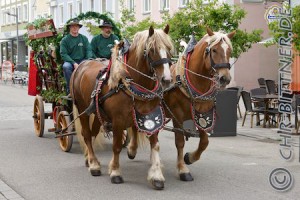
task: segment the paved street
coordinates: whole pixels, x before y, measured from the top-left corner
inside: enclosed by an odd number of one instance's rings
[[[209,147],[203,154],[200,161],[188,166],[194,178],[194,182],[181,182],[176,173],[176,151],[173,134],[166,131],[160,132],[160,156],[164,165],[165,187],[164,191],[154,191],[146,180],[149,167],[149,147],[140,148],[134,161],[127,159],[126,149],[122,150],[120,162],[123,176],[125,183],[120,185],[111,185],[108,173],[108,164],[111,158],[111,141],[107,140],[103,149],[97,151],[98,158],[101,162],[103,175],[99,177],[92,177],[84,165],[84,160],[78,143],[75,139],[71,152],[67,153],[61,151],[53,133],[45,133],[43,138],[36,137],[33,130],[32,109],[34,97],[28,96],[26,88],[14,85],[5,85],[0,81],[0,200],[13,199],[40,200],[113,199],[213,199],[217,200],[248,199],[299,199],[300,195],[299,185],[300,177],[299,148],[299,138],[295,136],[293,140],[294,160],[287,162],[281,158],[279,152],[279,136],[276,129],[255,127],[250,129],[249,116],[245,127],[241,127],[242,120],[238,119],[238,137],[211,137]],[[294,179],[294,187],[286,192],[277,192],[270,186],[269,175],[273,168],[283,167],[289,170]],[[185,152],[195,149],[199,139],[193,138],[186,143]],[[51,128],[52,120],[46,120],[46,129]],[[49,109],[49,105],[45,106]]]

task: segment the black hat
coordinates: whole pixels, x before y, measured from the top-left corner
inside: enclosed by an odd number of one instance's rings
[[[101,20],[100,23],[99,28],[106,27],[111,27],[112,28],[113,27],[111,23],[112,22]]]
[[[80,23],[78,19],[73,19],[70,21],[69,22],[67,25],[67,28],[69,28],[69,26],[74,25],[78,25],[80,28],[84,25],[80,24]]]

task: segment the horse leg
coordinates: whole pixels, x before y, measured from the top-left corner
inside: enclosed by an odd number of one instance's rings
[[[97,119],[93,118],[91,133],[92,133],[92,145],[94,145],[96,141],[96,139],[100,129],[100,123]],[[88,154],[88,150],[86,147],[84,152],[85,160],[85,166],[88,167],[89,167]],[[90,116],[89,120],[92,120]]]
[[[159,151],[158,134],[159,133],[155,134],[154,134],[149,138],[151,147],[151,162],[152,164],[148,172],[148,175],[147,180],[153,185],[155,189],[160,190],[162,190],[164,187],[165,178],[164,177],[161,169],[162,167],[162,165],[160,161]]]
[[[207,147],[209,143],[208,136],[206,132],[202,130],[199,130],[200,140],[197,150],[196,150],[193,152],[189,152],[185,154],[184,159],[185,163],[188,164],[188,165],[193,163],[200,159],[200,157],[202,153]]]
[[[184,136],[182,133],[176,133],[175,131],[175,143],[177,150],[177,167],[179,176],[181,181],[193,181],[193,179],[192,175],[191,175],[189,170],[186,165],[184,160],[183,151],[185,143]]]
[[[130,137],[130,141],[127,147],[127,154],[129,159],[134,159],[136,155],[138,146],[138,135],[136,127],[132,127],[128,129],[127,130],[127,131]]]
[[[124,182],[122,177],[121,175],[119,161],[119,155],[122,149],[122,139],[123,129],[118,128],[118,129],[113,127],[113,156],[111,162],[110,160],[109,168],[109,172],[111,180],[111,182],[115,184],[119,184]],[[112,124],[119,124],[116,122]]]
[[[90,129],[89,124],[88,116],[84,116],[81,118],[82,130],[82,135],[84,139],[87,149],[87,155],[88,161],[86,164],[86,165],[88,164],[89,170],[92,176],[99,176],[101,175],[100,164],[95,155],[94,152],[92,145],[92,134]]]

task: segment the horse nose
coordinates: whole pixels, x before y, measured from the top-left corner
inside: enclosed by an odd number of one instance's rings
[[[171,85],[172,79],[167,79],[163,78],[162,81],[163,88],[165,89],[169,87]]]
[[[219,80],[221,85],[228,85],[229,84],[231,80],[229,76],[229,78],[225,76],[221,76]]]

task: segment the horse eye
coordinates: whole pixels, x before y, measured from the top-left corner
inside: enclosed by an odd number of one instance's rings
[[[216,53],[218,51],[215,49],[213,49],[213,52]]]

